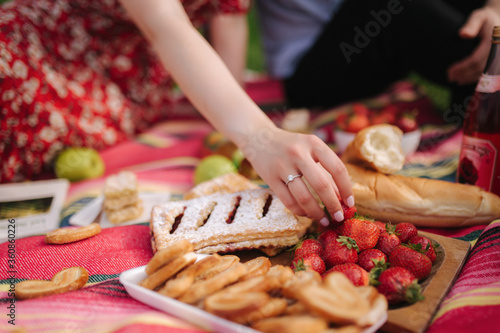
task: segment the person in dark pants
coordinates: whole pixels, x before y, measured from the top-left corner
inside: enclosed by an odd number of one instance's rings
[[[453,93],[453,103],[464,105],[472,94],[476,83],[485,65],[490,45],[492,27],[500,22],[500,1],[398,0],[329,0],[312,2],[299,0],[256,0],[270,74],[283,79],[287,105],[291,108],[306,107],[329,108],[344,102],[374,95],[383,91],[387,86],[414,71],[432,81],[450,87]]]

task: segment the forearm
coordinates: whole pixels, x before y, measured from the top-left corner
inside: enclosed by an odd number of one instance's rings
[[[246,64],[246,56],[248,36],[248,30],[246,18],[245,14],[221,14],[213,17],[210,22],[209,35],[209,41],[240,85],[243,85],[243,77]]]
[[[489,0],[486,2],[486,6],[489,6],[495,8],[495,9],[500,10],[500,0]]]
[[[247,95],[237,82],[216,52],[191,24],[182,7],[178,1],[152,0],[143,1],[133,0],[120,0],[131,17],[153,46],[166,70],[170,72],[183,91],[189,98],[196,108],[219,130],[240,146],[244,145],[250,137],[260,128],[274,128],[274,124],[270,120]]]

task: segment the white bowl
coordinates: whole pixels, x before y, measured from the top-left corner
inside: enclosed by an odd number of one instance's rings
[[[402,137],[402,150],[404,155],[407,156],[415,153],[418,148],[421,138],[421,129],[416,130],[411,132],[404,133]],[[354,140],[356,133],[352,133],[343,131],[338,129],[334,131],[334,137],[339,153],[343,153],[350,142]]]

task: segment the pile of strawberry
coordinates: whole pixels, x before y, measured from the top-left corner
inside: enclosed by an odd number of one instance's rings
[[[356,133],[368,126],[380,124],[391,124],[400,128],[405,133],[414,131],[418,129],[418,125],[417,120],[418,110],[414,109],[410,110],[397,108],[399,107],[391,104],[381,109],[370,109],[362,103],[353,103],[348,111],[340,113],[336,121],[337,128],[347,132]]]
[[[335,224],[321,230],[317,237],[310,235],[293,248],[294,258],[290,267],[295,270],[314,270],[323,276],[335,271],[342,272],[357,286],[368,285],[375,285],[380,293],[384,294],[391,305],[404,301],[411,303],[423,299],[420,286],[418,282],[428,277],[436,258],[435,244],[428,238],[418,235],[416,226],[409,223],[400,223],[395,226],[357,216],[355,209],[344,207],[345,221],[340,224]]]

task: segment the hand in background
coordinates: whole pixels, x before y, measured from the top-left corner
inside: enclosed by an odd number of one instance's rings
[[[452,65],[448,69],[448,78],[450,82],[454,82],[460,85],[473,84],[478,80],[486,64],[487,59],[491,44],[491,36],[494,25],[500,25],[500,11],[493,6],[486,6],[473,12],[459,32],[460,37],[466,39],[470,39],[478,37],[480,40],[479,44],[472,54],[458,62]]]
[[[240,147],[256,171],[272,189],[280,199],[294,214],[307,216],[319,221],[324,225],[329,225],[325,214],[303,179],[307,181],[334,219],[340,221],[344,218],[339,196],[349,206],[353,206],[354,202],[350,180],[345,166],[334,152],[320,139],[316,136],[289,132],[278,128],[262,128],[252,135],[248,142]],[[304,178],[296,178],[286,185],[287,175],[302,175]]]

